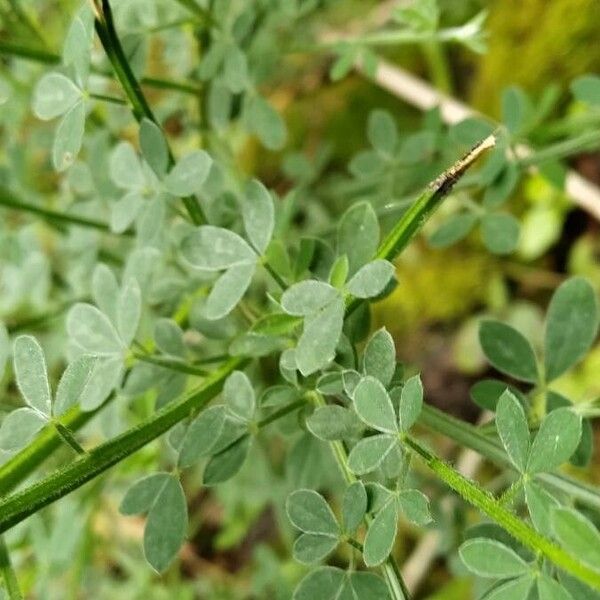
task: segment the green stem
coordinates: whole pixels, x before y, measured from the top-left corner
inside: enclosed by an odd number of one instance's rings
[[[82,455],[86,453],[85,449],[81,446],[73,435],[71,431],[59,421],[54,421],[53,424],[58,434],[64,442],[78,454]]]
[[[125,105],[128,103],[124,99],[112,96],[90,92],[89,95],[91,98],[109,103],[120,105]]]
[[[297,409],[305,405],[306,403],[304,399],[300,399],[292,402],[285,406],[275,411],[266,417],[259,421],[256,425],[257,428],[260,429],[281,418],[287,415]]]
[[[395,561],[392,556],[389,556],[381,567],[385,577],[391,595],[394,600],[410,600],[410,594],[399,569]],[[342,442],[340,441],[332,441],[329,444],[339,469],[345,481],[348,485],[357,481],[357,477],[350,471],[348,464],[348,454]],[[325,406],[326,402],[321,394],[316,392],[311,392],[311,396],[316,406]],[[368,515],[364,518],[368,525],[372,520]]]
[[[175,371],[201,377],[205,377],[210,374],[208,371],[194,366],[180,360],[171,358],[156,356],[137,352],[132,355],[138,360],[152,364]]]
[[[402,215],[398,221],[380,245],[376,257],[392,261],[401,253],[438,207],[443,199],[450,193],[456,183],[480,156],[495,145],[495,137],[492,135],[477,144],[457,162],[441,174],[417,199]],[[350,297],[347,301],[347,314],[352,313],[359,304],[360,300]]]
[[[48,426],[43,429],[29,445],[0,466],[0,496],[7,494],[33,472],[47,458],[56,450],[63,445],[63,440],[54,426]],[[85,412],[76,407],[72,408],[60,419],[60,423],[69,430],[78,430],[87,423],[114,398],[113,394],[100,407],[93,411]]]
[[[586,583],[595,589],[600,590],[600,573],[591,569],[575,558],[571,556],[551,540],[540,534],[534,529],[500,504],[495,498],[472,481],[466,478],[415,440],[407,436],[403,440],[405,445],[417,455],[422,458],[432,471],[449,487],[457,493],[467,502],[485,514],[525,546],[548,559],[561,569]]]
[[[25,212],[39,216],[50,222],[62,223],[66,223],[99,230],[101,231],[110,232],[108,224],[96,220],[60,212],[48,209],[32,204],[24,202],[14,196],[14,194],[7,189],[0,186],[0,205],[17,210],[21,212]],[[130,231],[124,235],[131,235]]]
[[[22,600],[23,596],[20,590],[14,569],[13,569],[7,547],[3,536],[0,536],[0,569],[8,595],[9,600]]]
[[[160,127],[130,66],[116,31],[111,8],[109,0],[102,0],[95,22],[96,31],[106,54],[121,85],[131,105],[133,114],[138,121],[147,118]],[[183,202],[193,223],[197,225],[207,222],[199,203],[194,196],[183,197]],[[174,164],[173,155],[169,147],[169,162],[170,166]]]
[[[163,434],[180,421],[184,419],[192,412],[202,408],[222,390],[225,380],[232,371],[243,366],[245,361],[241,359],[231,359],[193,390],[163,408],[137,426],[89,451],[76,460],[36,483],[0,501],[0,534],[46,506],[67,495],[118,463]]]
[[[61,57],[57,54],[41,49],[15,44],[10,42],[0,41],[0,54],[16,57],[31,61],[49,65],[59,65],[61,62]],[[183,82],[153,77],[143,77],[140,81],[141,85],[157,89],[165,89],[172,90],[191,95],[197,95],[201,93],[201,88],[193,86]],[[95,68],[91,68],[94,74],[104,78],[112,78],[111,74]]]
[[[447,95],[451,95],[453,89],[451,76],[447,59],[443,48],[439,42],[435,40],[422,43],[421,45],[426,61],[427,61],[432,82],[439,91]]]
[[[497,439],[482,435],[478,428],[453,417],[429,405],[424,406],[419,418],[419,423],[434,432],[445,436],[451,439],[461,446],[472,449],[501,467],[514,469]],[[593,509],[600,512],[600,492],[595,488],[560,474],[552,473],[542,473],[536,475],[536,479]]]
[[[561,160],[578,153],[596,150],[600,147],[600,131],[596,130],[592,130],[582,134],[574,138],[558,142],[517,160],[517,164],[523,168],[536,165],[551,160]]]

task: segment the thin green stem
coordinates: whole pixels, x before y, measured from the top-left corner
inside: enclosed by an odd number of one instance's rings
[[[57,223],[63,223],[85,227],[107,232],[111,232],[107,223],[75,215],[55,211],[22,201],[6,188],[0,186],[0,206],[4,206],[21,212],[25,212],[39,216],[50,222]],[[131,235],[131,232],[126,232],[125,235]]]
[[[4,41],[0,41],[0,55],[12,56],[48,65],[58,65],[61,61],[61,57],[57,54],[42,49],[30,47]],[[197,95],[203,92],[201,88],[184,82],[154,77],[144,77],[140,79],[140,84],[151,88],[172,90],[191,95]],[[112,74],[94,67],[92,67],[92,72],[96,75],[105,78],[112,78]]]
[[[551,540],[542,535],[503,506],[490,494],[472,481],[466,478],[414,439],[408,436],[403,439],[404,445],[421,458],[440,479],[467,502],[485,514],[526,547],[543,556],[555,564],[559,568],[583,581],[595,589],[600,590],[600,573],[589,568],[579,560],[573,557]]]
[[[46,459],[64,443],[56,428],[52,426],[47,426],[36,436],[35,440],[0,466],[0,496],[4,496],[13,489],[27,477]],[[103,405],[93,411],[83,412],[77,407],[72,408],[60,419],[60,423],[69,430],[78,430],[91,420],[98,412],[114,399],[114,393],[105,401]]]
[[[410,594],[399,569],[395,561],[392,556],[389,556],[381,567],[385,577],[391,595],[394,600],[410,600]],[[339,469],[345,481],[348,485],[358,480],[349,468],[348,463],[348,454],[345,447],[341,441],[332,441],[329,444]],[[316,392],[311,392],[311,396],[316,406],[325,406],[326,402],[321,394]],[[367,515],[365,519],[368,525],[371,521],[371,518]]]
[[[9,553],[3,536],[0,536],[0,568],[9,600],[22,600],[23,596],[19,587],[15,572],[12,566]]]
[[[448,63],[443,47],[437,40],[432,40],[421,44],[424,56],[427,62],[432,82],[437,89],[444,94],[451,95],[453,90],[452,80]]]
[[[67,427],[58,421],[54,421],[53,424],[58,434],[65,443],[67,445],[77,453],[81,455],[86,453],[85,449],[81,446],[72,433]]]
[[[97,93],[89,92],[89,96],[94,99],[105,102],[120,105],[127,105],[127,101],[121,98],[116,97]]]
[[[117,34],[109,0],[102,0],[101,7],[97,6],[98,14],[95,20],[95,28],[104,50],[123,89],[131,105],[133,114],[138,121],[147,118],[160,127],[134,74],[132,70]],[[207,222],[199,203],[194,196],[183,197],[183,202],[193,223],[197,225]],[[170,165],[174,164],[173,155],[169,147],[169,161]]]
[[[281,408],[275,411],[266,417],[259,421],[256,425],[257,428],[260,429],[268,425],[289,414],[295,410],[306,405],[305,399],[301,399],[292,402]]]
[[[245,363],[244,359],[231,359],[193,390],[185,394],[175,401],[170,403],[137,426],[89,451],[76,460],[29,487],[0,501],[0,533],[2,533],[41,509],[79,488],[163,434],[191,413],[204,407],[222,390],[225,380],[234,369],[241,368]]]
[[[450,193],[456,183],[473,164],[481,156],[495,145],[495,137],[492,135],[477,144],[457,162],[439,176],[417,199],[402,215],[396,224],[388,234],[379,247],[376,258],[392,261],[401,253],[438,207],[443,199]],[[358,307],[360,300],[350,297],[347,301],[347,314],[351,313]]]
[[[497,465],[505,468],[516,469],[508,459],[497,438],[484,435],[475,426],[455,418],[429,405],[424,406],[419,418],[419,424],[438,434],[443,435],[451,439],[461,446],[474,450]],[[560,474],[552,473],[541,473],[536,475],[536,479],[587,506],[600,512],[600,492],[595,488]]]
[[[517,160],[518,166],[525,168],[552,160],[560,160],[579,153],[597,150],[600,146],[600,131],[596,130],[592,130],[584,133],[576,137],[558,142]]]
[[[209,375],[209,372],[203,369],[199,368],[177,359],[158,356],[136,352],[132,354],[137,360],[145,362],[168,369],[179,372],[202,377]]]

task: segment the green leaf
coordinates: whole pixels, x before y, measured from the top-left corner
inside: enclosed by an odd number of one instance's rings
[[[183,338],[183,332],[179,325],[173,319],[161,318],[156,321],[154,328],[154,338],[157,348],[164,353],[176,357],[185,357],[185,344]]]
[[[557,582],[543,573],[539,575],[537,582],[537,587],[539,600],[574,600],[570,593]]]
[[[164,472],[160,472],[142,478],[135,482],[128,490],[123,498],[119,507],[120,513],[126,516],[146,513],[150,510],[160,492],[171,475]]]
[[[542,533],[549,536],[553,533],[551,522],[551,517],[552,509],[559,505],[558,501],[542,487],[533,481],[527,481],[524,486],[525,497],[531,519],[536,529]]]
[[[342,508],[342,513],[343,527],[345,532],[351,535],[355,532],[366,514],[368,502],[367,492],[362,481],[355,481],[348,486],[344,492]]]
[[[453,140],[465,146],[471,147],[493,133],[496,127],[487,120],[476,117],[469,117],[452,126],[450,130],[450,135]]]
[[[123,371],[123,364],[122,357],[118,355],[116,356],[100,357],[94,363],[92,372],[86,386],[81,389],[79,400],[80,407],[82,411],[90,411],[96,409],[120,383]]]
[[[384,562],[392,550],[396,535],[398,518],[397,505],[395,499],[391,499],[387,503],[376,515],[374,519],[370,524],[363,545],[363,557],[365,564],[369,567],[374,567]]]
[[[496,409],[496,417],[495,422],[498,433],[504,447],[511,461],[517,468],[520,472],[524,472],[526,467],[529,454],[530,442],[529,428],[527,419],[521,404],[509,390],[505,390],[499,400]]]
[[[117,303],[117,330],[125,346],[131,345],[136,333],[140,319],[141,313],[141,292],[136,279],[131,276],[123,286],[120,292]]]
[[[390,499],[395,494],[380,483],[369,482],[364,485],[367,492],[368,504],[368,512],[373,513],[379,511]]]
[[[244,109],[244,119],[247,129],[252,133],[257,136],[264,146],[270,150],[280,150],[285,145],[287,134],[285,123],[277,111],[262,97],[258,95],[246,96],[246,101]]]
[[[468,569],[480,577],[493,578],[501,578],[516,577],[529,573],[531,567],[510,548],[495,540],[483,538],[473,538],[463,543],[459,549],[460,558]]]
[[[95,303],[101,311],[108,317],[111,322],[116,323],[117,317],[117,304],[119,293],[119,287],[115,276],[111,269],[105,265],[100,263],[95,267],[92,278],[92,297]]]
[[[140,121],[139,136],[139,142],[142,156],[160,180],[166,175],[169,162],[169,151],[166,139],[161,128],[155,122],[145,117]]]
[[[187,468],[193,465],[203,456],[209,455],[219,440],[224,428],[226,414],[225,407],[221,405],[208,408],[204,410],[190,423],[183,440],[179,454],[179,459],[178,464],[183,468]]]
[[[254,390],[250,381],[243,371],[233,371],[224,384],[223,393],[224,399],[231,413],[244,421],[249,421],[253,418],[256,407],[256,400]]]
[[[315,280],[305,280],[290,286],[283,294],[281,298],[281,306],[286,313],[296,316],[303,316],[310,315],[322,309],[340,296],[339,291],[329,284]]]
[[[419,375],[415,375],[405,382],[401,392],[398,413],[398,419],[400,431],[405,432],[409,430],[419,417],[423,404],[423,387]]]
[[[337,257],[331,268],[328,279],[330,284],[337,289],[342,289],[347,279],[349,268],[349,263],[348,258],[345,254],[341,256]]]
[[[577,560],[595,569],[600,571],[600,533],[590,521],[577,511],[567,508],[553,508],[551,515],[552,527],[557,538],[566,551],[577,557]]]
[[[136,152],[132,145],[127,142],[120,142],[113,150],[110,155],[109,162],[109,171],[112,181],[120,188],[139,192],[144,190],[146,184],[142,165]]]
[[[351,471],[358,475],[363,475],[376,469],[382,462],[387,455],[397,443],[396,439],[392,436],[382,434],[365,438],[358,442],[352,449],[348,458],[348,466]]]
[[[339,405],[327,405],[316,409],[306,420],[306,425],[309,431],[316,437],[325,441],[330,441],[339,440],[349,436],[356,432],[360,425],[360,423],[352,411]]]
[[[598,328],[598,305],[594,289],[583,277],[574,277],[561,284],[554,294],[550,303],[546,318],[544,347],[545,355],[545,375],[548,382],[554,380],[580,360],[587,352],[595,340]]]
[[[353,594],[346,596],[340,596],[338,600],[342,600],[347,597],[353,600],[389,600],[389,592],[386,583],[378,576],[373,573],[362,571],[348,572],[348,580],[345,588],[351,588]]]
[[[72,66],[79,86],[83,87],[88,80],[89,69],[94,33],[94,17],[90,5],[86,3],[81,8],[76,14],[67,32],[62,52],[63,62],[67,67]]]
[[[369,376],[365,376],[356,387],[353,394],[353,399],[354,407],[360,419],[370,427],[385,433],[398,433],[398,428],[395,411],[389,396],[385,388],[381,382],[373,377]]]
[[[327,536],[335,538],[337,541],[340,532],[338,523],[329,505],[324,498],[320,494],[313,490],[307,489],[293,491],[288,497],[286,503],[286,509],[287,515],[292,524],[302,532]]]
[[[256,269],[256,263],[246,263],[232,266],[219,277],[213,286],[211,291],[204,306],[204,317],[210,320],[217,320],[222,318],[229,314],[241,300],[250,285]]]
[[[50,120],[66,113],[81,99],[82,95],[81,91],[70,79],[59,73],[47,73],[37,84],[33,93],[33,112],[39,119],[46,120]]]
[[[485,594],[481,600],[508,600],[527,599],[532,586],[533,586],[533,580],[531,575],[527,574],[527,575],[507,581],[493,588],[490,592]]]
[[[124,232],[130,227],[137,217],[141,209],[144,202],[144,196],[138,191],[134,190],[127,193],[121,198],[114,202],[110,206],[110,226],[112,232],[120,234]]]
[[[418,526],[423,526],[433,521],[429,509],[429,501],[426,495],[415,489],[401,491],[398,495],[398,500],[400,509],[408,520]]]
[[[528,117],[532,107],[529,99],[522,89],[515,86],[510,86],[502,91],[502,120],[511,134],[515,135],[522,129]]]
[[[255,263],[257,259],[257,255],[247,243],[237,234],[226,229],[208,225],[199,227],[184,238],[181,247],[183,258],[193,266],[208,271],[215,271],[224,270],[237,265]]]
[[[49,417],[51,413],[51,404],[52,400],[44,354],[42,348],[34,337],[27,335],[22,335],[15,339],[13,350],[13,358],[16,383],[23,398],[30,407]]]
[[[356,61],[358,48],[355,46],[348,44],[342,48],[337,58],[333,63],[328,74],[333,82],[339,81],[348,75],[353,68]]]
[[[505,255],[512,253],[516,248],[519,242],[520,226],[519,221],[511,215],[502,213],[489,213],[484,215],[481,222],[481,230],[483,242],[487,249],[494,254]]]
[[[573,94],[578,101],[593,105],[600,105],[600,76],[596,75],[584,75],[574,80],[570,87]]]
[[[581,436],[581,417],[568,408],[559,408],[549,413],[542,422],[532,445],[526,470],[530,473],[551,471],[568,460],[577,447]]]
[[[2,421],[0,429],[0,450],[7,452],[13,452],[26,446],[47,423],[46,418],[37,411],[30,408],[25,407],[13,411],[7,414]]]
[[[74,105],[62,118],[56,131],[52,151],[52,158],[54,167],[58,172],[62,172],[72,165],[80,151],[84,134],[85,122],[85,103],[81,100]]]
[[[338,539],[329,536],[312,534],[306,533],[302,533],[296,540],[293,547],[293,557],[300,562],[307,564],[312,564],[320,562],[328,556],[337,546],[339,542]]]
[[[69,312],[67,318],[67,332],[74,342],[85,351],[91,354],[102,355],[110,355],[121,353],[124,347],[115,329],[106,316],[95,307],[89,304],[77,303]]]
[[[298,587],[294,590],[293,600],[341,600],[341,594],[346,583],[346,574],[343,570],[333,567],[321,567],[311,571],[300,581]]]
[[[343,394],[344,390],[343,385],[343,378],[342,373],[338,371],[339,372],[333,372],[325,373],[319,377],[315,385],[315,389],[324,395],[337,396]]]
[[[252,245],[259,254],[264,253],[272,237],[274,226],[274,207],[273,200],[270,193],[260,181],[256,180],[252,180],[246,185],[245,196],[242,203],[242,213],[245,231]]]
[[[90,383],[99,358],[88,355],[84,355],[68,365],[61,378],[58,385],[55,402],[53,408],[53,415],[58,416],[63,414],[72,407],[76,405],[85,394]]]
[[[393,377],[396,366],[396,352],[393,338],[384,327],[375,332],[368,342],[363,355],[363,370],[365,374],[376,378],[385,386],[389,385]]]
[[[236,475],[245,462],[250,448],[250,436],[244,435],[224,450],[212,456],[205,468],[203,478],[205,486],[212,486],[226,481]]]
[[[294,592],[293,600],[389,600],[389,593],[385,582],[375,574],[362,571],[357,572],[353,571],[346,572],[338,568],[326,566],[310,571],[302,580]]]
[[[486,188],[484,195],[483,205],[487,208],[494,208],[500,206],[508,199],[515,189],[519,181],[520,173],[514,162],[506,162],[500,172]]]
[[[344,304],[342,298],[336,298],[318,312],[305,317],[303,331],[296,348],[296,361],[298,369],[303,375],[307,376],[323,368],[334,359],[336,348],[342,332],[344,312]]]
[[[359,269],[346,285],[346,288],[349,293],[358,298],[371,298],[377,296],[383,292],[393,276],[395,271],[394,265],[388,261],[382,259],[378,259],[368,263]]]
[[[0,320],[0,381],[3,378],[9,354],[9,345],[10,345],[8,332],[4,323]]]
[[[347,255],[349,262],[349,275],[352,276],[358,269],[369,261],[375,256],[379,242],[380,234],[377,216],[372,206],[366,202],[360,202],[353,205],[343,214],[338,226],[337,235],[337,255]]]
[[[209,155],[203,150],[196,150],[186,155],[177,161],[163,182],[167,191],[176,196],[182,197],[194,194],[200,191],[208,176],[213,161]]]
[[[486,410],[495,411],[499,400],[501,396],[507,389],[516,396],[522,398],[522,394],[515,388],[502,381],[494,379],[485,379],[476,383],[471,387],[470,392],[471,399],[478,405]]]
[[[464,212],[453,216],[446,220],[429,238],[429,244],[435,248],[446,248],[465,238],[473,228],[478,219],[474,213],[468,212]]]
[[[393,118],[388,112],[381,110],[374,110],[369,114],[367,132],[369,140],[373,147],[384,156],[391,158],[394,154],[398,144],[398,133],[396,124]]]
[[[150,509],[144,531],[144,554],[147,561],[157,572],[162,573],[174,559],[185,539],[188,518],[186,500],[180,481],[175,476],[168,476]]]
[[[517,379],[532,383],[537,381],[537,366],[534,351],[527,339],[514,328],[498,321],[486,320],[481,323],[479,330],[479,340],[484,353],[488,360],[496,369]]]
[[[224,80],[228,88],[235,94],[241,93],[248,86],[248,66],[246,56],[242,50],[236,46],[231,46],[225,55],[224,60]]]

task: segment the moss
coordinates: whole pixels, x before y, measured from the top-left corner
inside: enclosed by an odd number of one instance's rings
[[[503,0],[490,3],[490,16],[487,24],[489,51],[479,62],[477,72],[472,90],[472,100],[477,107],[487,113],[498,115],[500,92],[507,85],[516,84],[531,92],[536,92],[542,89],[550,82],[567,85],[571,79],[586,72],[597,71],[600,67],[600,26],[598,0]]]
[[[374,319],[378,326],[385,324],[392,333],[397,335],[416,328],[425,323],[433,321],[450,321],[469,314],[478,306],[487,302],[489,289],[488,284],[491,280],[492,259],[483,255],[469,255],[457,248],[440,252],[432,250],[423,250],[418,257],[412,253],[406,255],[397,267],[397,277],[399,284],[392,294],[375,306]]]

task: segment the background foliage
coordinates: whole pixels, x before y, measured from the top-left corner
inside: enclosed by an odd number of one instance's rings
[[[0,431],[0,564],[8,597],[55,598],[376,598],[580,600],[600,595],[600,479],[595,445],[600,361],[598,344],[598,210],[582,208],[566,190],[570,169],[600,183],[600,92],[597,8],[593,0],[515,3],[470,1],[188,0],[67,2],[0,0],[0,380],[2,419]],[[378,87],[383,60],[414,73],[485,114],[448,124],[438,107],[422,113]],[[446,197],[448,177],[425,187],[491,132],[496,142]]]

